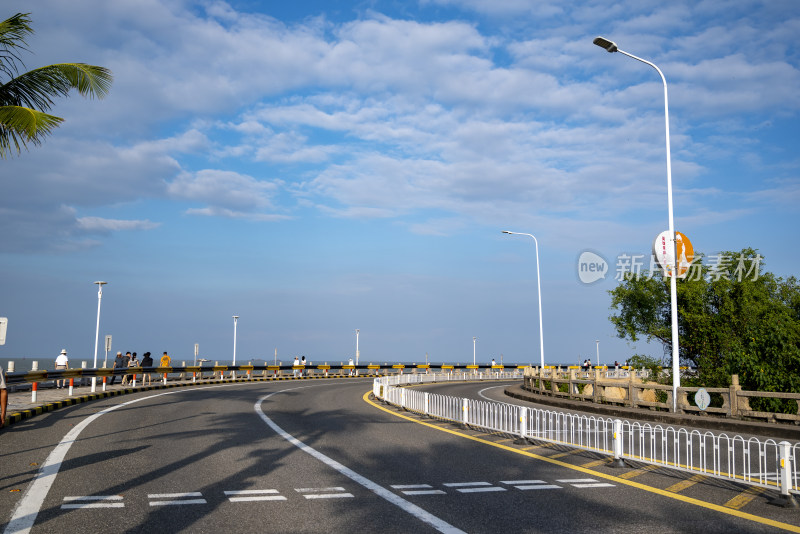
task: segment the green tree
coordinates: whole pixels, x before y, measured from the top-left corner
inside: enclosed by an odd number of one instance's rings
[[[0,23],[0,76],[9,79],[0,86],[0,158],[5,159],[14,152],[18,154],[30,144],[39,145],[64,119],[47,113],[53,105],[56,97],[67,96],[70,90],[75,89],[83,96],[103,98],[108,92],[113,79],[109,69],[80,63],[66,63],[50,65],[19,74],[19,67],[24,65],[19,56],[19,51],[27,51],[25,38],[33,33],[28,14],[19,13]]]
[[[725,252],[710,258],[696,257],[686,278],[678,281],[677,288],[681,363],[696,366],[699,371],[698,384],[710,387],[724,387],[730,384],[730,375],[738,374],[743,389],[766,391],[800,392],[800,285],[793,276],[785,280],[765,271],[763,258],[755,250],[748,248],[738,252]],[[669,288],[669,280],[660,275],[651,277],[646,271],[637,276],[629,273],[617,287],[609,292],[612,298],[611,309],[617,311],[609,317],[621,338],[636,341],[642,339],[661,342],[666,356],[672,352]],[[758,401],[760,408],[791,409],[790,403]]]

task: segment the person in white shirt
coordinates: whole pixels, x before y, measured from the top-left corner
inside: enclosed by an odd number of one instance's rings
[[[67,351],[66,349],[62,349],[61,353],[59,355],[55,360],[56,370],[64,370],[69,368],[68,362]],[[62,379],[60,380],[56,380],[56,387],[60,389],[60,388],[64,387],[66,380]]]

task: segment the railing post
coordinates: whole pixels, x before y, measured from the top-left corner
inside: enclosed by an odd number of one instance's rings
[[[38,384],[36,381],[32,382],[32,391],[31,389],[32,395],[31,399],[32,398],[31,402],[36,404],[37,400],[37,396]],[[37,371],[38,369],[38,361],[33,361],[31,371]]]
[[[613,422],[613,447],[614,459],[610,467],[626,467],[626,466],[622,458],[623,452],[623,444],[624,444],[622,428],[623,422],[619,419],[615,419]]]
[[[526,407],[520,406],[519,408],[520,412],[519,416],[520,428],[519,437],[513,443],[518,445],[527,443],[527,433],[528,411]]]
[[[738,392],[742,390],[739,384],[739,375],[731,375],[731,385],[729,389],[729,408],[731,417],[738,417],[740,413],[738,398]]]
[[[468,410],[469,412],[468,399],[466,398],[462,398],[462,425],[467,428],[469,419],[468,418]]]
[[[423,416],[426,418],[429,418],[429,392],[424,392]]]
[[[791,493],[792,485],[793,466],[792,445],[788,441],[783,441],[778,444],[779,452],[779,482],[781,494],[780,497],[780,505],[789,508],[798,508],[799,506],[797,501]]]

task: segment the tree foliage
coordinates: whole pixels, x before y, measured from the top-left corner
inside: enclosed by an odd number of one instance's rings
[[[113,77],[108,69],[82,63],[62,63],[42,67],[20,74],[18,69],[24,65],[19,55],[19,51],[26,51],[26,37],[34,33],[27,14],[19,13],[0,23],[0,76],[9,79],[0,86],[0,158],[4,159],[15,152],[19,154],[29,144],[39,145],[64,119],[47,113],[53,107],[55,98],[67,96],[74,89],[84,96],[103,98],[109,91]]]
[[[699,384],[709,387],[727,387],[730,383],[730,375],[737,374],[744,390],[800,392],[800,286],[795,277],[783,279],[765,271],[763,258],[755,250],[748,248],[738,252],[725,252],[710,258],[696,257],[686,278],[677,282],[680,353],[681,363],[696,366],[699,372]],[[609,292],[612,298],[611,309],[617,312],[610,317],[619,337],[633,341],[642,339],[661,342],[666,356],[672,352],[669,286],[669,278],[644,272],[637,274],[628,272],[619,286]]]

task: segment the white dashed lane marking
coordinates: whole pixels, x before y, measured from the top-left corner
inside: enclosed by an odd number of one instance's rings
[[[228,498],[230,502],[246,502],[269,501],[284,501],[288,499],[284,496],[279,494],[278,489],[266,489],[264,490],[249,490],[225,491],[224,493]]]
[[[392,485],[391,488],[399,490],[406,495],[438,495],[447,494],[444,491],[435,489],[430,485],[425,484],[412,484],[408,485]]]
[[[615,487],[615,485],[610,483],[600,482],[594,479],[560,479],[555,482],[565,483],[577,488],[594,488],[611,487]]]
[[[506,488],[495,486],[488,482],[463,482],[461,483],[443,483],[444,486],[452,488],[461,493],[495,492],[498,491],[506,491]]]
[[[208,502],[202,496],[201,492],[185,492],[181,493],[147,494],[149,500],[150,498],[149,506],[167,506],[178,505],[201,504],[205,504]]]
[[[352,498],[355,496],[351,493],[347,493],[343,487],[328,487],[326,488],[295,488],[295,491],[303,495],[304,498],[309,499],[322,499],[345,498]]]
[[[489,482],[482,481],[476,482],[442,483],[444,487],[455,490],[460,493],[473,493],[507,491],[508,488],[495,485]],[[500,481],[499,484],[510,486],[520,491],[562,489],[564,486],[537,479],[535,480],[508,480]],[[435,489],[431,484],[405,484],[401,485],[394,485],[390,487],[407,495],[436,495],[447,494],[447,492]],[[615,487],[614,484],[599,481],[595,479],[560,479],[555,482],[569,485],[576,488],[602,488]]]
[[[64,504],[62,504],[61,509],[78,509],[101,508],[123,508],[125,503],[121,502],[123,498],[121,495],[112,495],[110,496],[67,496],[63,498]]]

